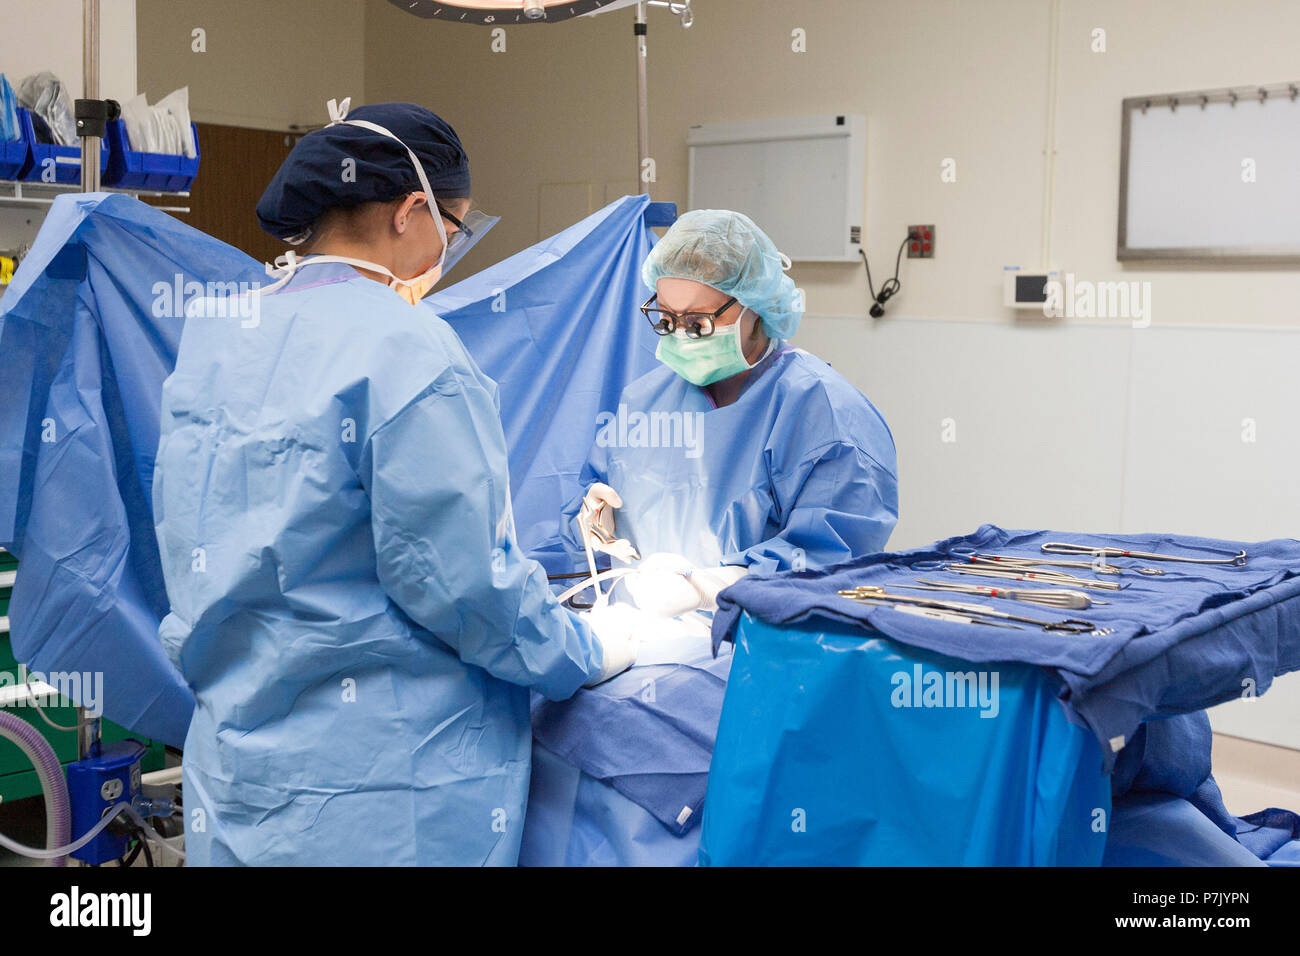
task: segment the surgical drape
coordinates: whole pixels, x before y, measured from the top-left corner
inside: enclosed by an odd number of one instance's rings
[[[160,388],[173,363],[182,328],[184,303],[217,278],[234,283],[258,281],[263,271],[250,257],[124,195],[91,194],[57,197],[31,250],[0,304],[0,542],[19,557],[21,564],[10,609],[14,655],[38,671],[102,672],[105,716],[134,730],[178,747],[183,741],[193,705],[191,692],[163,654],[156,628],[167,607],[149,500],[158,437]]]
[[[599,413],[614,409],[624,386],[655,367],[653,335],[639,335],[645,322],[636,308],[648,294],[640,283],[640,268],[655,239],[644,223],[649,197],[635,196],[621,199],[562,232],[426,300],[454,328],[481,367],[498,383],[504,428],[509,448],[514,509],[520,544],[553,571],[565,564],[556,538],[558,510],[580,490],[579,474],[595,435]]]

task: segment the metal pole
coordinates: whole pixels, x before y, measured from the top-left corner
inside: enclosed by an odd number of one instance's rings
[[[1049,15],[1048,62],[1047,117],[1043,150],[1044,176],[1040,268],[1052,269],[1053,243],[1053,212],[1055,189],[1055,170],[1057,151],[1058,81],[1060,68],[1059,43],[1061,8],[1061,0],[1053,0]]]
[[[99,0],[83,0],[83,78],[84,98],[88,100],[98,100],[100,96],[99,57],[100,50]],[[100,190],[100,157],[101,139],[98,135],[90,136],[82,135],[81,140],[81,176],[82,192],[94,192]],[[83,708],[78,707],[79,727],[77,735],[79,758],[83,759],[90,755],[98,745],[101,734],[101,720],[97,717],[89,717]]]
[[[84,99],[97,101],[100,97],[99,55],[100,51],[99,0],[83,0],[83,79]],[[94,192],[100,190],[100,136],[81,136],[81,178],[82,192]],[[83,708],[78,707],[79,727],[77,735],[79,758],[83,759],[90,755],[99,742],[101,731],[101,721],[96,717],[88,717]]]
[[[84,99],[97,101],[100,97],[99,58],[100,51],[99,0],[83,0],[83,77]],[[101,139],[97,136],[83,136],[81,140],[81,183],[83,192],[93,192],[100,190],[100,157]]]
[[[647,53],[647,3],[643,0],[637,4],[634,29],[637,45],[638,154],[637,180],[642,194],[650,194],[649,183],[646,177],[649,155],[648,95],[646,60]]]
[[[78,737],[78,747],[79,759],[83,759],[90,755],[93,749],[100,739],[102,722],[99,717],[89,716],[83,707],[78,706],[77,713],[79,718]]]

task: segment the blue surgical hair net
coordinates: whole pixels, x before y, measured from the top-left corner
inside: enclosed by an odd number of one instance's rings
[[[703,283],[735,298],[758,315],[768,336],[785,340],[793,337],[803,315],[802,296],[798,294],[793,280],[785,271],[789,263],[772,241],[750,218],[738,212],[723,210],[695,210],[683,214],[654,247],[642,267],[642,277],[647,287],[654,289],[659,278],[683,278]]]

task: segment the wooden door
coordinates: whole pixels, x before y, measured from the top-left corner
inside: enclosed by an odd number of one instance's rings
[[[272,261],[289,246],[263,231],[256,220],[255,207],[264,190],[300,135],[292,133],[201,123],[197,127],[201,156],[199,173],[192,186],[188,203],[192,212],[179,216],[183,221],[243,251],[259,261]]]

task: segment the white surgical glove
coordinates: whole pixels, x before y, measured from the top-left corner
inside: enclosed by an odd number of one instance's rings
[[[644,616],[628,605],[604,605],[592,609],[584,615],[602,649],[602,667],[600,673],[592,676],[584,686],[592,687],[610,679],[632,666],[636,659],[640,639],[646,632],[647,625]]]
[[[622,579],[638,608],[658,618],[673,618],[700,608],[701,595],[691,582],[690,575],[695,571],[693,563],[681,555],[660,552],[646,557],[637,567],[636,571]]]
[[[685,556],[669,553],[658,553],[649,556],[639,564],[636,571],[624,579],[624,583],[639,608],[660,617],[676,617],[696,610],[717,611],[716,595],[749,572],[747,566],[723,566],[697,569]]]
[[[590,486],[584,498],[577,519],[584,540],[589,541],[593,550],[608,553],[613,557],[628,563],[639,558],[638,552],[626,538],[616,538],[614,510],[622,507],[623,503],[618,493],[608,485],[598,482]]]
[[[744,577],[749,571],[748,566],[739,566],[725,565],[717,567],[695,570],[690,577],[690,583],[700,596],[699,609],[706,611],[717,611],[716,599],[719,592]]]

